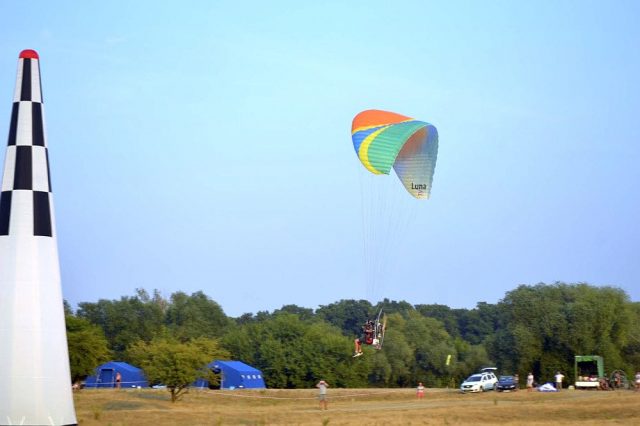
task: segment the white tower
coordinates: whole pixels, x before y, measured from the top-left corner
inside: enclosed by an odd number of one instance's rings
[[[68,425],[77,423],[73,402],[60,275],[46,136],[38,53],[32,50],[25,50],[20,53],[0,197],[0,425]]]

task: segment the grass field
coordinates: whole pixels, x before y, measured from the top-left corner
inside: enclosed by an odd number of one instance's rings
[[[329,389],[329,410],[320,410],[315,389],[304,390],[222,391],[192,391],[177,403],[171,403],[167,390],[113,390],[109,389],[85,390],[75,393],[75,401],[78,420],[81,425],[318,425],[454,425],[462,424],[511,425],[579,424],[584,425],[617,424],[640,425],[640,393],[631,391],[563,391],[559,393],[545,393],[520,391],[507,393],[460,394],[454,390],[428,389],[423,400],[417,400],[413,389]]]

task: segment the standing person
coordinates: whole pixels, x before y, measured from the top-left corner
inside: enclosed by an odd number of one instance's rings
[[[516,385],[515,391],[516,389],[516,392],[519,388],[519,375],[517,372],[514,376],[514,381]]]
[[[418,399],[422,399],[424,395],[424,387],[422,382],[419,382],[418,386],[417,387],[417,397]]]
[[[120,372],[116,372],[115,380],[116,384],[116,388],[120,390],[121,384],[122,377]]]
[[[562,389],[562,384],[564,377],[564,375],[559,371],[558,371],[555,376],[556,389],[559,391]]]
[[[531,392],[533,388],[534,378],[532,372],[529,372],[527,376],[526,386],[528,392]]]
[[[319,390],[319,399],[320,409],[323,410],[321,409],[327,410],[327,388],[329,387],[328,383],[323,380],[320,380],[316,385],[316,386]]]
[[[635,390],[636,392],[640,391],[640,371],[637,371],[635,377]]]

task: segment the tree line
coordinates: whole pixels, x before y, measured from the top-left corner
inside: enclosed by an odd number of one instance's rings
[[[69,351],[73,381],[92,374],[97,366],[109,360],[122,360],[143,368],[150,381],[164,382],[177,400],[195,376],[210,374],[201,368],[214,359],[239,359],[262,370],[267,386],[273,388],[308,388],[322,378],[339,387],[406,387],[421,382],[433,387],[455,386],[482,367],[496,366],[501,373],[525,376],[531,371],[539,381],[551,380],[557,370],[563,371],[569,382],[573,381],[574,355],[602,355],[607,371],[622,370],[629,376],[640,367],[640,303],[631,301],[622,289],[584,284],[555,283],[520,286],[509,292],[496,304],[481,302],[471,309],[456,309],[437,304],[416,304],[386,299],[374,305],[365,300],[342,300],[313,309],[288,304],[272,312],[248,313],[236,318],[226,316],[219,304],[202,292],[193,293],[175,292],[167,300],[156,291],[137,290],[135,296],[124,296],[119,299],[80,303],[76,311],[65,305]],[[383,350],[365,348],[365,356],[353,359],[353,342],[365,320],[374,317],[381,308],[386,313],[388,321]]]

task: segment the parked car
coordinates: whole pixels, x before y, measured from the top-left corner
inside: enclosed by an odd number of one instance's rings
[[[493,372],[482,373],[474,374],[470,376],[461,384],[460,388],[461,392],[483,392],[489,390],[494,390],[497,382],[497,378]]]
[[[500,392],[505,391],[518,391],[518,385],[515,380],[514,376],[500,376],[496,385],[496,390]]]
[[[495,373],[497,370],[497,368],[492,367],[490,368],[484,368],[477,374],[484,374],[488,375],[493,384],[497,383],[498,379]]]

